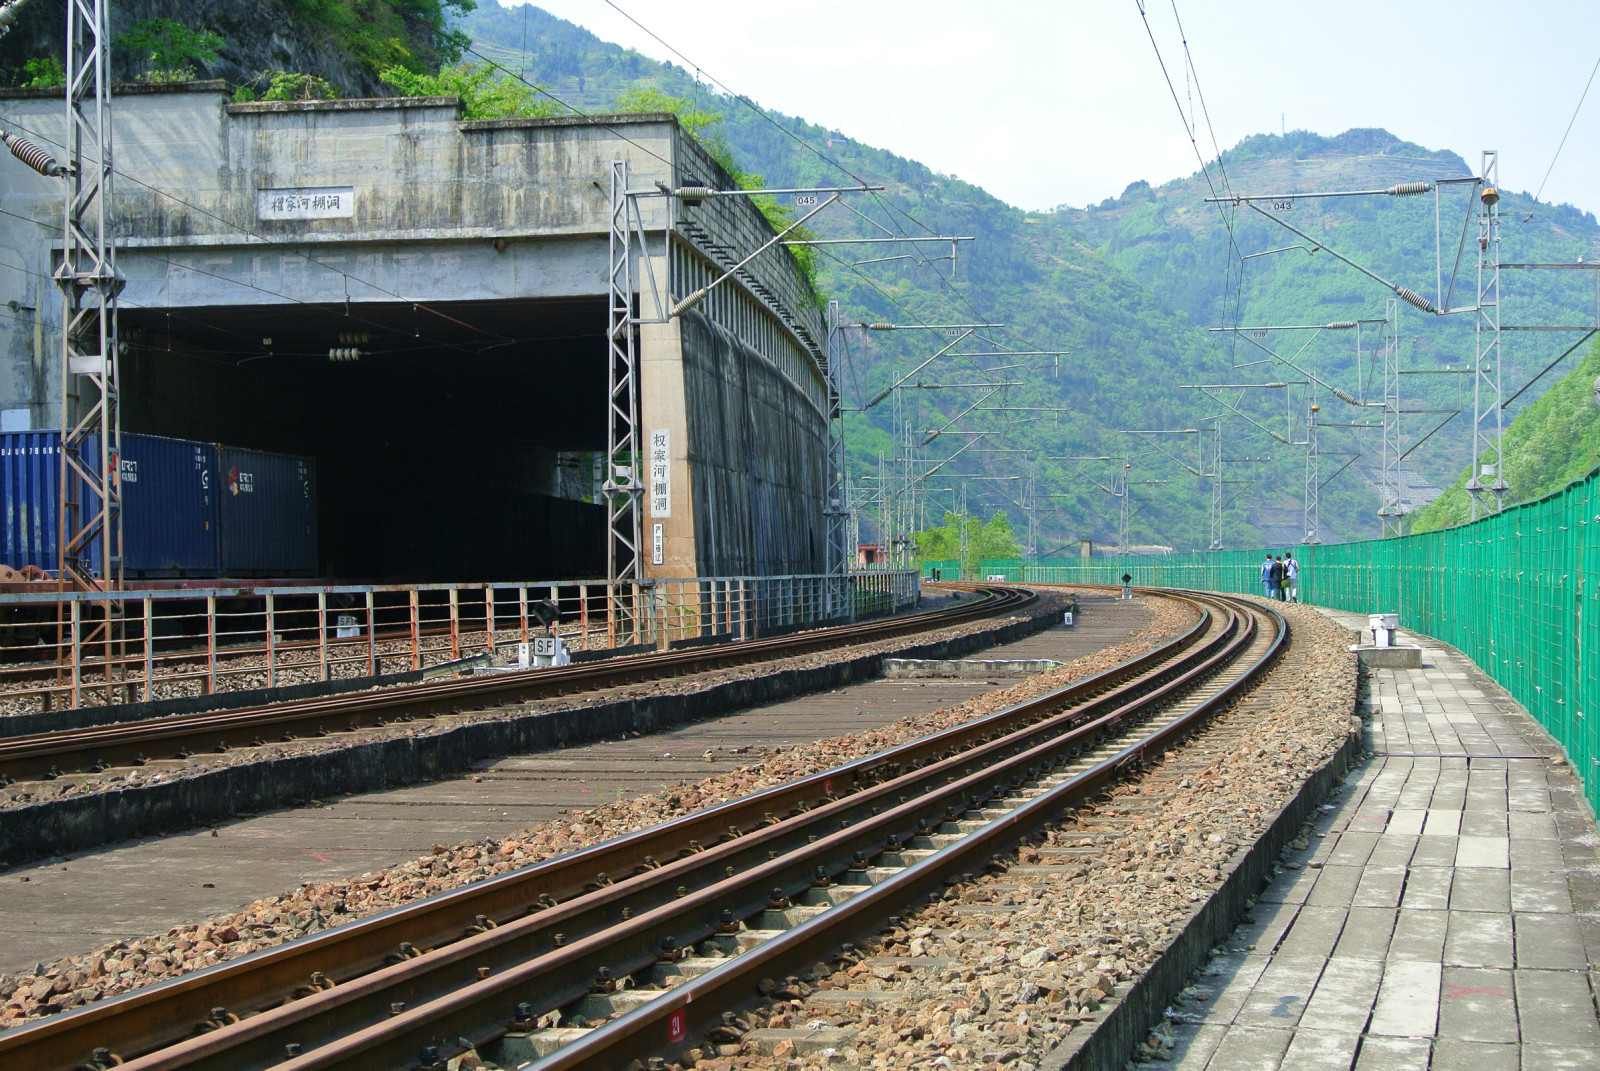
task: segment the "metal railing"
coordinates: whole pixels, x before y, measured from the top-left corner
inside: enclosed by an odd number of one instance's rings
[[[377,679],[512,657],[517,645],[554,631],[574,655],[667,647],[692,641],[736,640],[890,613],[916,606],[921,588],[913,570],[878,570],[841,576],[711,577],[612,583],[604,580],[482,584],[342,585],[277,585],[125,590],[115,594],[45,592],[0,593],[0,714],[32,713],[72,707],[138,702],[341,680]],[[555,623],[547,628],[540,621],[541,602],[554,608]]]
[[[1599,468],[1562,489],[1469,524],[1407,536],[1351,543],[1272,547],[1270,554],[1291,553],[1300,564],[1298,590],[1300,601],[1358,613],[1398,613],[1402,626],[1456,646],[1527,708],[1564,749],[1592,807],[1600,808],[1600,472]],[[1266,550],[1250,550],[1032,560],[987,558],[978,563],[976,580],[998,575],[1013,583],[1116,585],[1127,572],[1135,585],[1263,595],[1261,572]]]

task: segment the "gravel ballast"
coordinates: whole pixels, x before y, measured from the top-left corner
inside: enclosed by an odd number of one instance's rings
[[[740,1046],[692,1053],[688,1062],[704,1071],[845,1066],[877,1069],[940,1068],[1027,1071],[1058,1067],[1105,1018],[1102,1007],[1148,973],[1283,807],[1348,745],[1360,722],[1354,717],[1357,675],[1348,632],[1306,607],[1277,604],[1290,623],[1295,643],[1263,686],[1109,798],[1073,814],[1041,844],[1013,855],[1009,871],[953,887],[943,900],[911,915],[896,930],[863,947],[861,961],[821,980],[804,999],[765,1005],[754,1019],[767,1030],[827,1030],[827,1051],[803,1052],[789,1036],[754,1034]],[[1137,1058],[1161,1060],[1172,1040],[1158,1025],[1135,1052]],[[1190,985],[1178,995],[1178,1003],[1204,1003],[1212,994]]]
[[[542,823],[506,838],[451,846],[436,844],[432,853],[405,864],[344,881],[310,883],[277,896],[256,901],[242,911],[134,941],[121,941],[38,968],[20,977],[0,976],[0,1030],[215,964],[581,848],[898,745],[943,728],[986,715],[1116,665],[1191,627],[1196,617],[1187,605],[1159,598],[1145,600],[1151,621],[1126,641],[1010,687],[986,693],[953,708],[903,720],[877,730],[767,752],[756,763],[692,784],[684,783],[628,801],[570,813],[559,822]],[[689,687],[684,680],[639,687],[653,690]],[[944,630],[957,636],[982,629],[982,624]],[[824,660],[819,654],[794,661]],[[489,713],[463,717],[491,718]]]

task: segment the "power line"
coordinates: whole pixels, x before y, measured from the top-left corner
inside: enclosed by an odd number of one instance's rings
[[[764,110],[742,95],[737,93],[643,24],[612,0],[605,0],[608,5],[699,73],[705,74],[706,78],[757,114],[793,140],[825,162],[847,175],[861,185],[869,185],[868,181],[780,123]]]
[[[1597,72],[1600,72],[1600,59],[1598,59],[1591,73],[1561,140],[1544,177],[1534,196],[1535,203],[1537,202],[1554,168],[1594,80]]]
[[[708,80],[803,148],[861,185],[868,185],[870,181],[780,122],[746,96],[738,93],[622,8],[613,0],[606,0],[608,5],[680,59],[686,65],[705,75]],[[938,234],[937,230],[903,208],[895,209],[881,193],[873,192],[868,195],[893,221],[896,211],[912,224],[930,234]],[[975,315],[982,319],[988,319],[973,304],[942,275],[937,275],[942,284]],[[1011,333],[1011,335],[1029,345],[1035,344]],[[907,231],[901,225],[898,235],[905,236]]]

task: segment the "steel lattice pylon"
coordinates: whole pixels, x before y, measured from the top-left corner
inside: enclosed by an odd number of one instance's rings
[[[1383,369],[1382,446],[1382,466],[1379,491],[1380,503],[1379,514],[1383,539],[1402,535],[1404,513],[1402,467],[1404,452],[1401,438],[1400,411],[1399,336],[1399,300],[1390,297],[1386,303],[1385,316],[1379,348]]]
[[[1321,543],[1319,530],[1320,518],[1320,457],[1318,449],[1316,417],[1320,407],[1315,404],[1308,404],[1304,494],[1303,501],[1303,533],[1302,542],[1307,545]]]
[[[1222,421],[1219,419],[1214,422],[1212,456],[1209,475],[1210,493],[1209,527],[1210,535],[1208,550],[1217,551],[1222,549],[1221,531],[1223,514],[1225,506],[1222,498],[1223,484],[1221,477],[1222,471]]]
[[[64,294],[58,551],[61,576],[82,589],[118,590],[123,580],[120,469],[120,403],[116,336],[118,295],[123,283],[117,272],[112,215],[112,142],[106,0],[68,0],[66,32],[66,183],[63,252],[55,277]]]
[[[606,466],[602,486],[607,508],[607,577],[614,582],[608,589],[615,594],[621,590],[616,582],[639,582],[642,576],[640,503],[641,495],[635,324],[627,189],[628,171],[626,160],[612,163],[608,331],[607,346],[608,381]],[[631,598],[617,594],[608,614],[615,635],[638,631],[639,617],[637,586]]]
[[[840,308],[837,300],[828,302],[826,313],[826,381],[828,400],[829,465],[825,498],[827,572],[831,575],[845,575],[850,568],[849,537],[849,511],[844,481],[845,451],[842,398],[839,368],[840,362]]]
[[[1498,156],[1496,150],[1485,150],[1482,157],[1478,217],[1477,297],[1475,315],[1474,414],[1472,452],[1473,473],[1466,485],[1471,501],[1472,520],[1479,515],[1481,498],[1487,493],[1493,500],[1486,512],[1500,512],[1508,486],[1504,479],[1502,450],[1504,422],[1502,405],[1500,305],[1500,227],[1498,201]],[[1486,418],[1493,416],[1493,434],[1483,428]]]

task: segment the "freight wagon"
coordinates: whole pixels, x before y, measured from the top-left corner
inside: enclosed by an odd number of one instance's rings
[[[316,459],[125,432],[118,462],[122,491],[124,574],[127,579],[304,577],[317,575]],[[58,566],[58,501],[60,481],[60,433],[55,431],[0,432],[0,563],[19,570],[31,565],[53,574]],[[98,544],[89,557],[91,572],[102,572]]]

